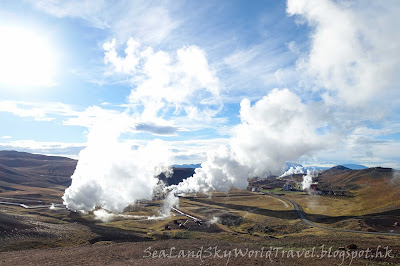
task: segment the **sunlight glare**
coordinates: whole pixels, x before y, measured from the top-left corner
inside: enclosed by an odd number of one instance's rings
[[[25,29],[16,27],[0,27],[0,34],[1,38],[0,45],[0,85],[5,85],[11,87],[20,87],[24,89],[40,86],[50,86],[54,84],[52,77],[54,73],[54,55],[50,46],[44,37],[29,29]]]

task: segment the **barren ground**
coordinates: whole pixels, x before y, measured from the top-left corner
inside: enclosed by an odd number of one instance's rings
[[[136,217],[157,216],[161,201],[145,202],[126,210],[124,215],[108,222],[96,221],[92,213],[84,214],[73,213],[63,209],[51,210],[47,208],[27,209],[10,205],[0,205],[0,261],[0,265],[147,265],[159,264],[180,265],[267,265],[341,265],[363,265],[368,264],[379,265],[400,263],[400,237],[380,236],[331,231],[308,226],[302,222],[293,210],[293,205],[270,195],[261,195],[244,191],[236,191],[229,194],[215,193],[214,197],[200,195],[180,199],[180,209],[205,221],[200,227],[190,219],[184,228],[179,228],[178,224],[187,221],[187,217],[176,214],[164,219],[145,219]],[[328,216],[334,214],[328,207],[322,210],[310,205],[308,217],[326,226],[367,231],[387,231],[399,217],[395,211],[390,214],[355,218]],[[52,199],[39,194],[31,196],[24,203],[32,205],[36,199],[41,199],[48,203]],[[286,196],[306,205],[306,196],[294,193]],[[329,197],[318,198],[328,206]],[[332,201],[332,208],[336,208],[342,201]],[[352,244],[356,246],[355,250],[346,248]],[[235,257],[235,249],[243,251]],[[391,250],[387,255],[384,246]],[[165,230],[167,224],[171,230]],[[266,253],[270,248],[272,253]],[[200,251],[202,256],[196,256]]]

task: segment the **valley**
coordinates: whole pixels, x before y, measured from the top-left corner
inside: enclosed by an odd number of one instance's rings
[[[394,224],[400,222],[400,206],[399,183],[393,170],[386,168],[373,168],[358,170],[334,168],[322,172],[316,179],[321,187],[332,190],[345,190],[349,192],[348,196],[311,194],[300,190],[284,191],[281,187],[287,183],[295,185],[302,180],[300,175],[250,180],[249,190],[233,189],[227,193],[217,192],[179,195],[179,212],[172,210],[170,216],[162,216],[160,210],[163,205],[162,199],[143,201],[128,207],[120,214],[88,212],[72,212],[63,207],[61,198],[67,181],[73,169],[75,161],[21,154],[24,159],[18,158],[18,165],[11,160],[2,160],[0,179],[2,187],[0,194],[0,265],[17,265],[26,260],[39,265],[63,264],[62,259],[72,253],[77,264],[123,264],[150,265],[156,263],[183,265],[188,263],[201,264],[200,258],[170,258],[166,260],[159,256],[146,256],[146,249],[161,250],[172,247],[189,251],[204,247],[216,247],[227,251],[240,248],[255,249],[278,247],[284,250],[320,249],[324,246],[339,251],[359,251],[387,246],[392,250],[393,258],[373,258],[357,257],[352,260],[353,265],[371,263],[375,264],[400,263],[400,227]],[[261,264],[283,264],[306,263],[311,265],[330,264],[339,265],[342,261],[337,257],[308,258],[274,257],[272,261],[254,257],[250,258],[238,256],[229,259],[229,263],[251,262]],[[206,264],[225,264],[225,258],[211,256],[205,259]],[[175,176],[175,182],[186,176],[178,171],[179,177]],[[38,186],[31,185],[39,179]],[[182,170],[188,174],[192,171]]]

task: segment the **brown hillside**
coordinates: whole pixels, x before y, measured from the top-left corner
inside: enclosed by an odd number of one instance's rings
[[[317,178],[320,185],[321,189],[338,189],[350,191],[354,196],[354,201],[356,201],[360,213],[371,213],[396,209],[400,209],[400,179],[395,177],[399,171],[389,168],[376,167],[360,170],[353,170],[336,167],[323,172]]]
[[[66,187],[71,184],[71,176],[74,172],[76,167],[77,161],[69,158],[54,156],[49,156],[37,154],[32,154],[24,152],[10,151],[0,151],[0,192],[15,190],[16,185],[20,185],[45,188],[57,187],[61,185]],[[158,177],[168,185],[177,184],[188,177],[192,176],[194,173],[194,168],[175,168],[172,176],[168,178],[162,174]]]
[[[75,169],[77,161],[69,158],[54,156],[49,156],[13,151],[0,151],[0,192],[11,191],[18,190],[18,185],[46,188],[61,186],[68,186],[71,181],[70,177],[73,173]]]

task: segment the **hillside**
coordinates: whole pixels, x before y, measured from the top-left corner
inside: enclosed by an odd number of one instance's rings
[[[395,176],[400,176],[398,171],[388,168],[377,167],[359,170],[352,170],[343,166],[336,166],[320,173],[314,180],[318,182],[320,190],[337,190],[348,191],[354,196],[352,200],[357,201],[357,207],[360,212],[370,212],[392,210],[400,207],[400,179]],[[56,188],[62,192],[71,182],[70,176],[74,173],[77,161],[69,158],[54,156],[49,156],[12,151],[0,151],[0,193],[18,191],[20,195],[23,191],[32,190],[29,188],[35,188],[36,193],[45,193],[42,189]],[[303,175],[294,175],[284,179],[274,178],[250,180],[250,186],[282,187],[287,182],[301,182]],[[195,169],[191,168],[173,168],[174,171],[172,176],[168,178],[162,174],[158,177],[168,185],[177,184],[183,180],[193,175]]]
[[[357,205],[359,212],[369,213],[392,210],[396,209],[400,209],[400,184],[399,171],[389,168],[376,167],[359,170],[352,170],[342,166],[337,166],[320,173],[316,180],[318,181],[320,189],[345,190],[350,191],[354,197],[353,198]]]
[[[175,185],[179,183],[185,179],[193,175],[195,171],[195,169],[193,168],[179,168],[173,167],[173,175],[169,177],[167,177],[163,174],[160,174],[158,177],[159,179],[164,181],[167,185]]]
[[[73,173],[75,169],[77,161],[69,158],[54,156],[50,156],[26,153],[27,152],[7,151],[0,151],[0,190],[13,190],[16,185],[32,186],[36,187],[47,188],[59,186],[68,186],[70,183],[70,177]]]
[[[369,168],[363,165],[355,164],[344,164],[341,166],[343,166],[350,169],[355,170],[359,170],[365,169]]]
[[[322,172],[317,178],[320,186],[337,187],[351,191],[351,196],[342,196],[331,194],[318,195],[301,191],[281,191],[283,184],[302,182],[303,174],[283,177],[255,178],[251,180],[250,186],[261,187],[262,193],[239,190],[233,190],[227,193],[215,192],[179,197],[179,210],[184,213],[177,212],[168,217],[160,217],[160,208],[164,205],[158,198],[151,201],[144,201],[125,209],[124,213],[111,215],[110,220],[99,220],[93,212],[71,212],[64,208],[49,208],[51,203],[61,204],[65,187],[54,182],[54,178],[64,178],[69,181],[68,171],[72,171],[76,161],[67,158],[46,156],[12,152],[0,152],[1,156],[0,179],[5,188],[0,188],[0,198],[3,203],[0,207],[0,252],[27,249],[35,249],[33,254],[40,254],[44,257],[37,260],[39,265],[49,261],[49,257],[58,257],[51,252],[56,249],[42,251],[38,249],[45,248],[58,248],[60,252],[71,246],[79,245],[79,251],[89,244],[92,251],[101,245],[107,246],[107,251],[102,250],[108,257],[114,259],[117,253],[110,254],[108,249],[113,243],[134,242],[135,247],[142,241],[151,241],[152,246],[157,243],[177,245],[186,239],[184,246],[195,241],[203,241],[204,245],[222,245],[220,240],[229,241],[229,245],[236,243],[242,246],[246,243],[273,246],[292,247],[299,251],[306,244],[312,247],[319,245],[333,246],[337,248],[353,243],[364,250],[377,240],[359,233],[327,230],[332,228],[368,232],[400,233],[400,227],[394,225],[400,221],[400,183],[397,177],[398,172],[387,168],[373,168],[361,170],[352,170],[342,166],[338,166]],[[159,176],[168,184],[176,184],[194,173],[194,168],[177,168],[171,177]],[[315,223],[311,225],[300,219],[290,200],[297,203],[308,220]],[[19,265],[21,256],[29,253],[14,253],[15,262],[2,259],[0,264]],[[379,235],[379,245],[394,243],[392,238]],[[197,217],[203,222],[199,224],[187,218],[185,213]],[[318,261],[319,264],[334,265],[331,263]],[[29,205],[29,209],[23,208],[20,204]],[[89,261],[85,255],[85,264]],[[161,219],[148,219],[155,217]]]
[[[71,182],[71,176],[74,172],[76,167],[77,161],[69,158],[54,156],[49,156],[37,154],[32,154],[24,152],[10,151],[0,151],[0,192],[7,191],[13,191],[16,189],[16,185],[20,185],[45,188],[49,188],[61,186],[69,186]],[[168,178],[162,174],[158,177],[169,185],[173,184],[177,184],[188,177],[192,176],[194,172],[194,168],[175,168],[172,176]]]
[[[352,170],[346,167],[339,165],[322,172],[319,174],[317,179],[321,186],[326,186],[338,188],[339,187],[349,190],[356,190],[364,187],[370,180],[374,180],[380,183],[384,183],[389,184],[389,181],[393,179],[396,170],[389,168],[376,167],[359,170]]]

